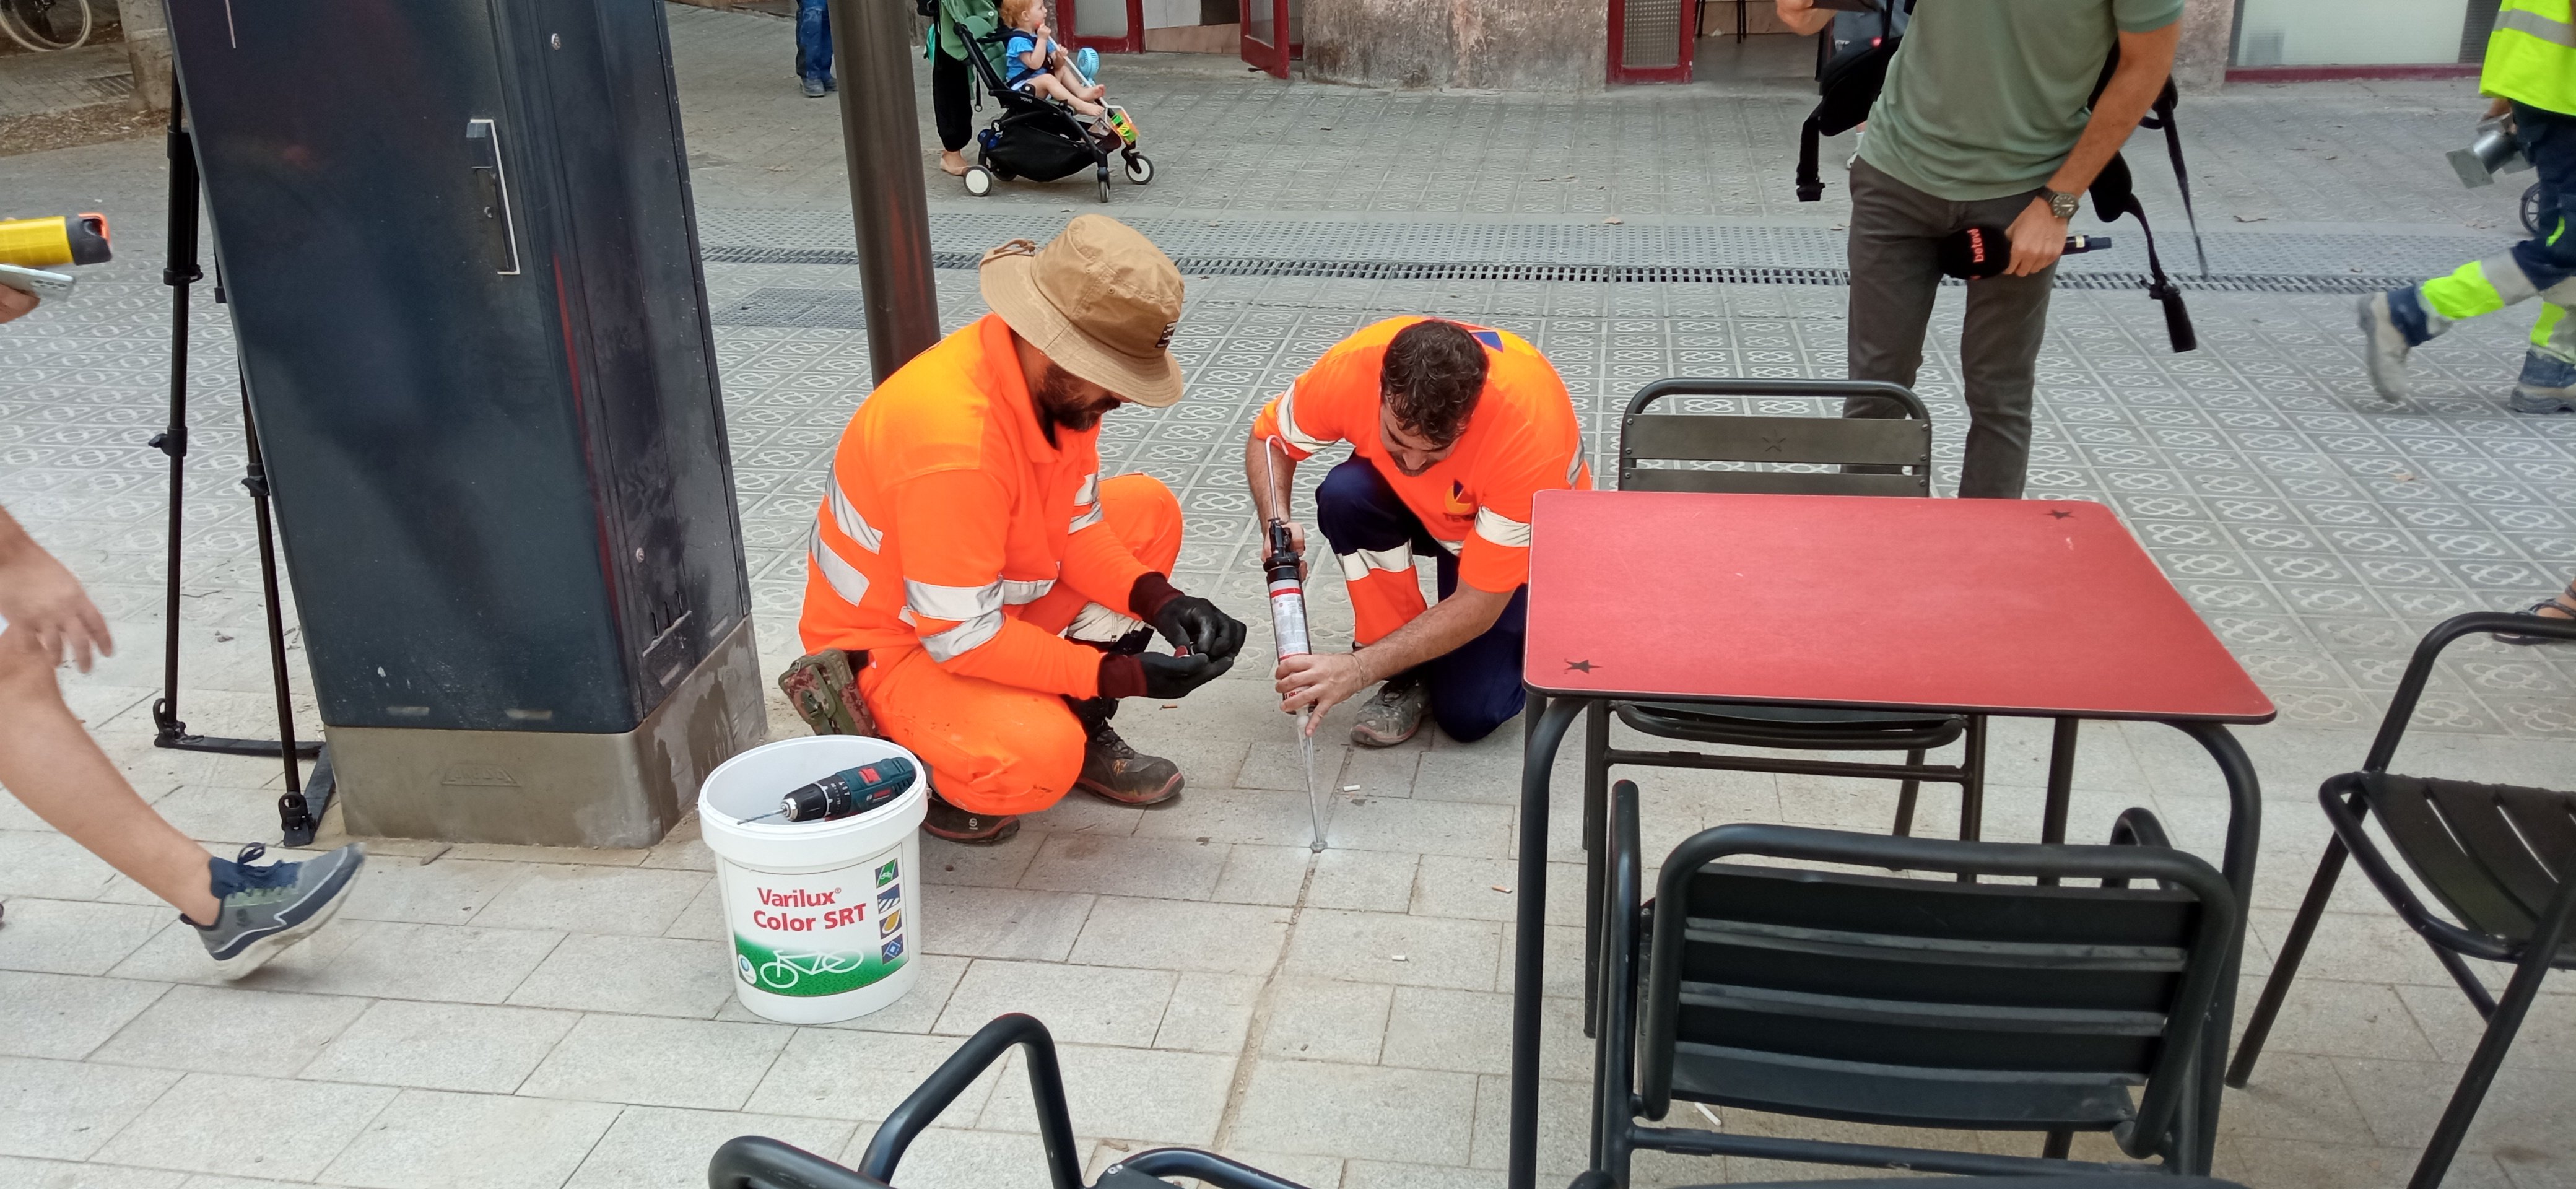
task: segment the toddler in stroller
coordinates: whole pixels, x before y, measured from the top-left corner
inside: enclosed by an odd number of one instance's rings
[[[1120,155],[1128,181],[1141,185],[1151,181],[1152,163],[1138,150],[1135,126],[1121,107],[1103,102],[1106,90],[1086,76],[1081,63],[1051,38],[1043,0],[1002,0],[1003,28],[976,39],[978,51],[966,56],[985,86],[1002,103],[1002,115],[978,134],[978,161],[961,177],[970,195],[989,195],[997,179],[1057,180],[1091,166],[1097,173],[1101,201],[1108,201],[1110,155]]]
[[[1133,127],[1122,109],[1102,103],[1107,88],[1086,78],[1064,47],[1052,39],[1044,0],[1003,0],[1000,9],[1006,29],[1006,86],[1012,91],[1061,102],[1086,120],[1105,147],[1114,150],[1134,145]]]

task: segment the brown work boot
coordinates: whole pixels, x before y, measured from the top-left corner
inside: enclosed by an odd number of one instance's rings
[[[1179,794],[1185,782],[1175,763],[1164,758],[1140,754],[1124,741],[1105,719],[1085,722],[1090,731],[1077,787],[1109,801],[1125,805],[1144,806],[1166,802]]]
[[[1408,674],[1389,679],[1357,712],[1351,735],[1353,743],[1367,747],[1388,747],[1406,742],[1419,731],[1429,699],[1428,686],[1417,677]]]
[[[930,797],[924,829],[935,837],[966,845],[988,845],[1000,843],[1014,836],[1020,827],[1017,815],[995,815],[974,813],[955,806],[941,798],[934,792]]]

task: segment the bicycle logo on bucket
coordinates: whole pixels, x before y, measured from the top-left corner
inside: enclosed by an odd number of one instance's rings
[[[855,954],[831,954],[778,951],[770,962],[757,966],[757,980],[752,979],[753,965],[748,958],[739,956],[738,964],[746,979],[767,990],[786,992],[802,978],[843,974],[859,970],[864,964],[864,956]]]

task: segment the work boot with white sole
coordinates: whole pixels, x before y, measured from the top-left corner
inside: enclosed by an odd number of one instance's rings
[[[2411,303],[2420,308],[2413,288],[2371,294],[2362,299],[2357,310],[2360,329],[2364,337],[2363,354],[2370,381],[2381,398],[2395,404],[2408,398],[2410,391],[2405,369],[2406,357],[2415,344],[2399,323]]]
[[[276,954],[319,929],[336,913],[364,862],[363,849],[352,844],[305,861],[250,865],[266,852],[262,844],[244,846],[233,861],[209,857],[211,890],[220,904],[217,919],[210,925],[189,921],[225,979],[238,978],[257,969]]]
[[[2576,364],[2533,351],[2527,351],[2522,371],[2516,387],[2509,400],[2509,407],[2517,413],[2532,414],[2576,413]]]
[[[1412,738],[1420,729],[1429,701],[1428,685],[1412,675],[1400,675],[1386,681],[1370,699],[1359,708],[1351,732],[1351,740],[1360,746],[1378,748],[1394,746]]]

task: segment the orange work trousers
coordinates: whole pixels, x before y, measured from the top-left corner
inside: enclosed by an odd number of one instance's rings
[[[871,649],[870,663],[858,676],[862,696],[883,732],[929,764],[938,796],[961,809],[985,815],[1025,814],[1046,810],[1071,789],[1080,770],[1087,736],[1063,696],[946,672],[917,646]],[[1182,513],[1175,494],[1151,475],[1129,474],[1103,479],[1098,490],[1104,522],[1143,564],[1168,575],[1176,562],[1182,535]],[[1045,597],[1005,612],[1047,631],[1063,632],[1091,601],[1060,581]]]

